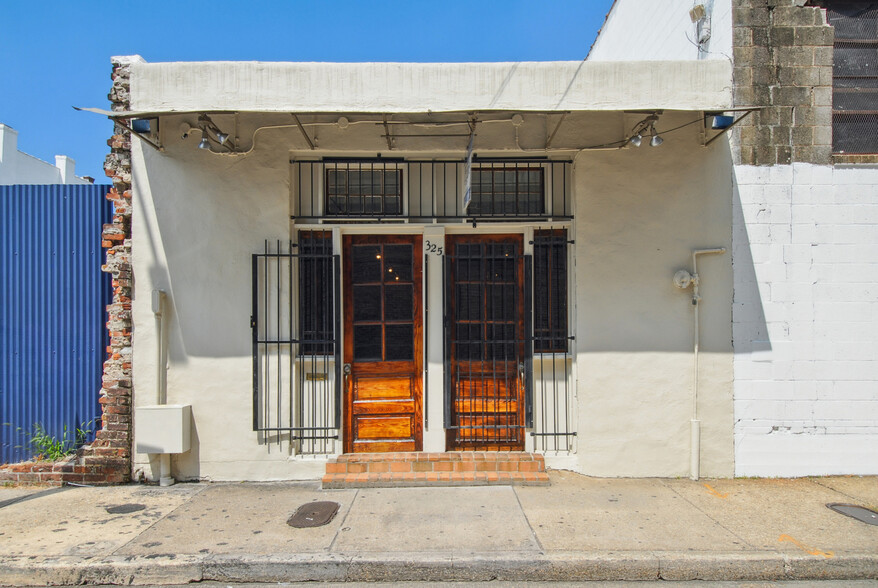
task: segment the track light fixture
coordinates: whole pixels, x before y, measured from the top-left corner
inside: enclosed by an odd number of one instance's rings
[[[655,147],[663,144],[663,139],[657,133],[655,129],[654,123],[658,121],[658,114],[653,114],[649,115],[635,125],[632,129],[631,134],[624,143],[638,148],[642,143],[644,136],[650,136],[650,146]]]
[[[208,115],[202,113],[198,120],[198,127],[202,133],[202,138],[198,145],[198,149],[211,150],[212,147],[211,142],[213,141],[233,151],[235,146],[231,145],[230,135],[224,132],[212,121]],[[184,138],[188,133],[184,133]]]
[[[663,140],[657,133],[655,129],[654,125],[650,125],[650,133],[652,137],[650,141],[650,147],[656,147],[662,144]]]

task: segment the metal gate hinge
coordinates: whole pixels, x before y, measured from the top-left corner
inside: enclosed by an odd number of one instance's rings
[[[251,328],[255,328],[256,326],[256,321],[254,317],[252,315],[250,318],[250,326]]]

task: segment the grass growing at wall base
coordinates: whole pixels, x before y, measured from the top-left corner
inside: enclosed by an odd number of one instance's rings
[[[58,461],[74,453],[81,447],[87,443],[93,431],[94,419],[80,424],[73,432],[68,425],[64,425],[60,437],[48,433],[41,423],[35,423],[30,431],[25,430],[20,427],[15,428],[16,433],[28,438],[26,445],[16,446],[16,448],[30,447],[34,452],[33,457],[34,461]],[[3,423],[3,426],[14,426],[10,423]]]

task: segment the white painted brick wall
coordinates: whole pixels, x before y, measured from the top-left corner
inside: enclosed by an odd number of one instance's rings
[[[733,221],[733,259],[735,290],[732,313],[735,356],[735,434],[737,475],[784,476],[843,474],[878,474],[878,168],[870,166],[840,167],[795,164],[769,167],[737,166]]]

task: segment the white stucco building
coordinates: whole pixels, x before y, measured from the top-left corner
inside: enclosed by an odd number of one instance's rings
[[[63,155],[56,155],[54,165],[44,161],[18,150],[18,132],[10,126],[0,123],[0,185],[25,184],[91,184],[93,180],[75,176],[75,161],[70,157]]]
[[[727,142],[705,124],[705,114],[729,109],[732,99],[727,62],[418,64],[150,63],[133,59],[130,65],[130,113],[116,115],[150,120],[150,132],[132,145],[132,253],[135,279],[133,349],[135,403],[192,405],[192,449],[173,458],[173,474],[179,478],[284,479],[320,477],[327,456],[362,451],[528,450],[543,453],[549,465],[601,476],[682,476],[699,469],[702,476],[730,476],[734,473],[731,255],[719,253],[699,257],[701,327],[696,401],[692,290],[674,287],[674,272],[691,266],[693,250],[732,248],[732,164]],[[156,475],[156,457],[139,453],[134,466]],[[153,290],[166,292],[161,322],[154,315]],[[700,444],[692,445],[692,419],[700,421]],[[468,174],[472,197],[465,206]]]
[[[876,170],[846,146],[853,130],[832,108],[832,37],[826,9],[789,4],[766,15],[745,0],[704,3],[618,0],[585,62],[436,64],[216,63],[147,63],[136,57],[118,59],[130,72],[130,102],[110,116],[141,129],[131,148],[133,303],[134,469],[158,478],[161,429],[147,415],[157,403],[191,407],[189,450],[178,447],[169,472],[181,479],[317,479],[332,456],[360,452],[527,451],[544,455],[547,464],[597,476],[783,476],[878,473],[878,338],[875,334]],[[760,51],[768,42],[787,43],[784,50]],[[631,31],[659,31],[632,42]],[[792,63],[804,49],[811,61]]]

